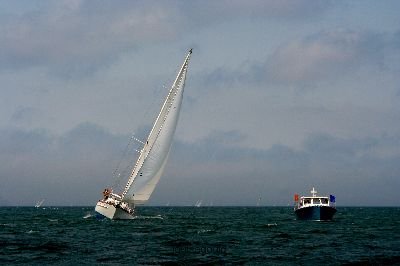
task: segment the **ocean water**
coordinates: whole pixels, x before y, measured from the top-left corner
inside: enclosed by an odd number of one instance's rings
[[[332,222],[296,221],[291,207],[137,207],[137,217],[133,220],[116,221],[96,219],[93,207],[46,207],[42,208],[24,207],[1,207],[0,212],[0,265],[28,264],[33,265],[180,265],[400,265],[400,208],[378,208],[340,207]]]

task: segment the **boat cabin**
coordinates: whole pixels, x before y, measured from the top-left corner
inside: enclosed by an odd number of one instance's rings
[[[329,206],[329,198],[327,197],[302,197],[298,200],[300,206],[315,205],[324,205]]]
[[[299,197],[296,193],[295,198],[295,208],[300,208],[314,206],[329,206],[334,207],[335,203],[334,196],[326,197],[328,196],[317,196],[317,191],[313,188],[311,192],[312,196],[303,196]]]

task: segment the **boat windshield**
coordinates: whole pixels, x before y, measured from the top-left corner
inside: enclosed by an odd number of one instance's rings
[[[314,198],[313,200],[313,204],[321,204],[321,199],[319,198]]]
[[[303,200],[299,202],[301,206],[302,205],[306,205],[317,204],[317,205],[324,204],[329,204],[328,198],[314,198],[310,197],[312,198],[303,198]]]

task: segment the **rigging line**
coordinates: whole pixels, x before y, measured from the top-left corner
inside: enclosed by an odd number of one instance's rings
[[[153,112],[157,115],[158,115],[158,111],[157,110],[153,110],[152,106],[155,106],[156,101],[159,101],[158,97],[151,97],[151,101],[145,109],[145,111],[140,120],[139,125],[143,125],[145,121],[149,121],[150,113],[154,113]],[[156,86],[156,87],[152,92],[153,95],[160,95],[165,93],[164,91],[169,88],[165,84],[161,86]],[[129,142],[132,142],[132,138],[136,141],[144,145],[146,144],[145,142],[149,140],[142,141],[137,138],[133,136],[132,137]],[[148,136],[151,130],[151,126],[148,132],[147,131],[147,136]],[[135,168],[130,166],[128,166],[133,170]],[[136,150],[140,155],[140,153],[141,152],[136,149]],[[168,77],[168,81],[172,80]],[[145,128],[149,125],[145,124]],[[127,147],[128,149],[129,145],[129,143]],[[160,98],[163,99],[163,98],[164,97]]]
[[[160,106],[160,104],[156,104],[156,102],[163,102],[165,98],[165,91],[167,91],[167,95],[169,94],[171,89],[174,84],[173,83],[174,81],[172,77],[168,75],[166,79],[166,82],[160,86],[156,86],[154,87],[156,88],[149,92],[152,94],[151,100],[146,107],[144,113],[141,117],[139,125],[143,125],[146,121],[154,121],[154,116],[153,119],[149,119],[151,113],[155,114],[155,118],[157,118],[159,111],[160,110],[155,110],[151,107],[156,106]],[[179,67],[174,67],[172,71],[168,71],[171,69],[169,69],[165,72],[179,73],[180,67],[178,66]],[[147,137],[151,130],[151,126],[150,124],[150,129],[147,133]],[[165,85],[167,84],[171,84],[173,85]],[[163,97],[157,97],[161,95]],[[144,125],[147,126],[147,124]]]
[[[129,176],[132,168],[132,164],[133,164],[136,158],[133,158],[133,156],[131,157],[134,159],[132,159],[127,162],[127,164],[124,169],[121,170],[118,177],[115,188],[122,190],[124,189],[123,185],[121,183],[122,179],[123,179],[127,176]]]
[[[134,140],[144,145],[145,145],[145,142],[144,142],[140,140],[135,137]]]
[[[145,110],[145,112],[143,115],[141,120],[142,120],[140,124],[143,124],[145,120],[146,121],[155,120],[153,119],[149,119],[150,115],[150,111],[154,116],[154,112],[157,117],[159,110],[155,110],[151,107],[156,106],[160,106],[158,105],[160,104],[156,105],[156,102],[162,101],[164,100],[164,97],[156,97],[154,96],[165,95],[165,90],[168,90],[168,86],[164,84],[161,86],[156,86],[156,88],[151,92],[154,97],[150,97],[153,99],[151,101]],[[168,78],[168,82],[170,79],[171,78]]]
[[[134,181],[135,177],[132,175],[136,172],[137,166],[139,170],[143,165],[146,159],[153,147],[155,141],[158,137],[164,125],[164,123],[168,114],[169,113],[174,101],[177,89],[181,87],[182,83],[186,77],[188,58],[187,56],[184,64],[178,72],[178,75],[175,80],[168,92],[167,98],[164,102],[160,111],[159,112],[155,121],[157,122],[161,117],[160,116],[163,111],[163,107],[164,108],[166,104],[168,108],[167,108],[160,126],[159,130],[155,134],[154,140],[152,144],[148,147],[149,149],[143,155],[144,157],[141,163],[139,165],[139,160],[142,155],[142,152],[139,156],[139,158],[132,170],[132,172],[125,187],[123,194],[122,192],[123,198]],[[155,123],[153,126],[148,136],[146,143],[148,143],[150,136],[155,128]],[[147,116],[148,110],[146,110],[145,116]],[[175,89],[174,96],[172,94]],[[181,74],[184,73],[184,75]],[[155,103],[155,97],[154,100]]]
[[[126,157],[129,151],[129,148],[132,143],[132,142],[135,138],[133,134],[130,138],[130,139],[124,150],[123,154],[117,165],[117,166],[114,171],[113,170],[112,176],[115,181],[113,187],[114,187],[118,186],[121,181],[122,177],[120,172],[117,176],[117,172],[118,173],[120,168],[123,161]]]
[[[155,136],[153,143],[149,146],[149,149],[144,156],[145,156],[145,158],[144,160],[147,159],[151,151],[156,143],[156,139],[157,139],[159,135],[162,130],[165,123],[167,117],[170,111],[172,105],[175,98],[171,96],[174,89],[176,90],[176,88],[174,85],[169,92],[167,96],[167,101],[164,103],[163,108],[166,104],[168,108],[167,108],[165,113],[162,119],[163,119],[159,129]],[[143,165],[144,161],[143,160],[142,165]],[[156,118],[159,119],[160,119],[160,117]],[[161,114],[160,112],[159,116]],[[176,93],[175,94],[176,96]],[[161,111],[162,113],[162,110]],[[151,132],[150,133],[151,135]],[[136,166],[135,167],[136,169]]]
[[[138,128],[138,124],[140,126],[144,124],[145,129],[148,125],[146,121],[150,121],[152,119],[149,119],[150,113],[154,113],[157,115],[159,110],[155,110],[151,107],[156,106],[160,106],[155,104],[157,100],[158,101],[159,101],[158,97],[153,97],[154,95],[158,96],[159,95],[164,95],[166,89],[168,89],[168,86],[166,85],[165,84],[170,83],[172,77],[168,77],[164,85],[161,86],[150,86],[154,88],[154,89],[149,91],[150,95],[153,95],[150,97],[151,101],[147,103],[149,104],[145,104],[145,108],[143,108],[144,112],[140,117],[142,119],[136,119],[139,117],[134,117],[135,121],[133,121],[129,124],[134,125],[135,125],[136,129]],[[137,141],[142,143],[143,144],[140,140],[136,139]],[[161,97],[162,101],[165,98]],[[129,131],[132,132],[133,130]]]

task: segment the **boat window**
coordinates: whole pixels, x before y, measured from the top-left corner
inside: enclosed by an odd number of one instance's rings
[[[304,204],[311,204],[311,199],[304,199]]]
[[[328,203],[328,199],[324,198],[322,198],[321,201],[323,204],[327,204]]]
[[[313,199],[313,203],[316,204],[320,204],[320,200],[318,197],[317,199]]]

